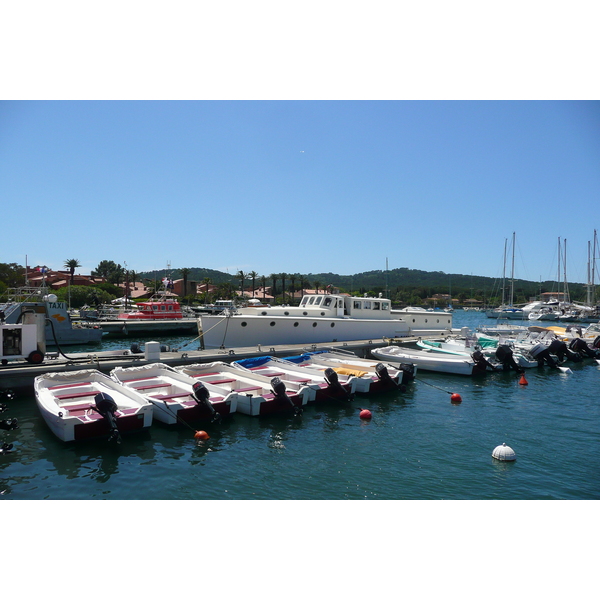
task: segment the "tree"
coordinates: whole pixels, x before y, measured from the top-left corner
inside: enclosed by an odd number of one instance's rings
[[[285,283],[287,275],[288,274],[284,272],[280,274],[280,277],[282,281],[282,300],[285,305]]]
[[[248,272],[248,276],[252,281],[252,297],[254,297],[255,293],[255,283],[257,276],[258,278],[258,273],[254,270],[249,273]]]
[[[204,302],[207,303],[209,302],[209,286],[211,283],[211,278],[207,277],[203,279],[203,283],[205,287],[205,295]]]
[[[315,289],[315,291],[318,295],[320,284],[321,286],[320,281],[315,281],[314,283]]]
[[[70,285],[72,286],[74,283],[74,277],[75,269],[81,267],[81,265],[77,259],[69,259],[64,262],[64,267],[68,269],[70,274]]]
[[[190,268],[181,268],[180,271],[182,275],[183,281],[183,296],[187,296],[187,279],[190,272]]]
[[[247,278],[246,274],[241,270],[239,270],[236,275],[237,278],[240,279],[240,295],[243,299],[244,285],[245,279]]]
[[[274,273],[270,275],[270,279],[272,280],[273,284],[272,295],[275,300],[276,294],[276,288],[277,280],[279,279],[279,275]]]
[[[24,284],[24,267],[15,263],[0,263],[0,283],[4,284],[8,287],[16,287]]]
[[[262,275],[260,278],[263,292],[263,300],[265,299],[266,291],[266,276]]]
[[[297,279],[298,277],[299,279],[299,274],[295,273],[290,275],[290,280],[291,284],[290,288],[291,290],[292,298],[294,298],[295,291],[295,283]]]
[[[98,265],[95,271],[92,271],[91,275],[94,276],[104,277],[108,282],[119,285],[123,280],[124,274],[124,270],[122,266],[117,264],[113,261],[102,260]]]

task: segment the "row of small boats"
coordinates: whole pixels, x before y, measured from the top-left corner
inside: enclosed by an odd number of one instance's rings
[[[121,434],[146,429],[155,421],[168,425],[183,424],[191,427],[195,424],[218,422],[236,412],[250,416],[298,415],[308,403],[332,401],[345,402],[352,400],[355,394],[368,394],[390,390],[403,390],[415,376],[415,368],[409,364],[387,365],[341,352],[328,351],[301,355],[284,359],[268,356],[238,361],[232,364],[221,362],[188,365],[175,368],[161,363],[114,369],[108,375],[94,369],[46,374],[36,377],[34,387],[37,405],[50,430],[60,439],[67,442],[107,437],[120,442]]]

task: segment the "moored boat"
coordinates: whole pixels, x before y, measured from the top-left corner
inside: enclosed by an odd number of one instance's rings
[[[110,376],[115,381],[145,398],[154,407],[154,419],[169,425],[179,422],[188,423],[203,421],[219,421],[224,417],[236,412],[238,396],[234,393],[224,393],[221,389],[214,386],[196,382],[194,379],[162,363],[152,363],[146,365],[131,367],[117,367],[111,371]]]
[[[122,433],[136,432],[148,428],[152,422],[152,406],[145,399],[121,386],[109,377],[96,369],[58,373],[49,373],[36,377],[34,381],[34,389],[37,405],[43,418],[53,433],[60,439],[67,442],[107,437],[111,439],[119,440]]]
[[[266,416],[278,414],[299,414],[302,408],[314,394],[304,381],[287,382],[276,376],[270,378],[247,372],[223,362],[217,361],[209,363],[185,365],[175,368],[178,372],[192,380],[237,396],[237,412],[251,416]]]
[[[339,401],[352,401],[356,388],[355,375],[338,375],[332,368],[318,369],[304,367],[282,358],[267,356],[236,360],[233,365],[240,369],[247,370],[270,378],[277,377],[286,382],[291,381],[300,382],[308,386],[315,391],[312,401],[319,402],[334,400]]]
[[[385,363],[412,363],[420,370],[461,375],[470,376],[479,373],[485,372],[486,368],[480,366],[469,356],[457,356],[447,355],[419,350],[408,349],[395,345],[391,345],[386,347],[371,349],[371,354],[377,359]]]
[[[382,338],[387,337],[393,338],[447,332],[452,331],[452,313],[411,310],[392,311],[390,300],[383,298],[353,297],[337,294],[304,295],[299,306],[252,306],[228,310],[218,315],[201,315],[198,320],[198,330],[205,348],[243,347],[261,345],[271,346],[285,344],[306,344]]]
[[[367,394],[388,391],[404,391],[408,383],[414,381],[416,368],[411,364],[400,364],[396,366],[387,366],[375,360],[360,358],[353,354],[340,351],[324,350],[320,351],[308,352],[298,356],[285,358],[285,360],[304,366],[312,366],[319,369],[332,368],[338,375],[355,375],[355,392]]]

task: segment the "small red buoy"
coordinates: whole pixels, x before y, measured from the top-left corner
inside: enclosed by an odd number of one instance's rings
[[[462,402],[462,397],[457,393],[453,393],[450,398],[452,403],[458,403]]]
[[[526,379],[524,374],[523,373],[519,381],[519,385],[528,385],[528,381]]]
[[[205,431],[201,430],[200,431],[196,431],[194,437],[196,439],[202,440],[206,440],[210,438],[210,436]]]
[[[366,409],[362,409],[359,415],[360,418],[363,419],[371,419],[372,417],[372,412]]]

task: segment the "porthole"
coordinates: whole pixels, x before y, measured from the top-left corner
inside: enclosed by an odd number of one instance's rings
[[[294,322],[294,327],[298,327],[299,323],[298,322]]]
[[[321,312],[321,316],[325,316],[325,312]]]
[[[425,319],[425,323],[429,322],[428,321],[428,319]]]
[[[289,316],[289,312],[287,311],[285,311],[284,314],[285,316]]]
[[[304,316],[307,316],[308,313],[305,311],[303,313]]]
[[[247,322],[242,322],[241,325],[242,327],[246,327],[247,326]]]
[[[436,322],[439,323],[439,319],[438,318]]]
[[[271,321],[270,324],[271,327],[275,326],[276,323],[273,321]]]
[[[317,323],[315,322],[313,322],[312,326],[315,327],[317,326]]]
[[[266,316],[267,314],[267,312],[266,311],[262,311],[261,314],[262,316]]]
[[[417,321],[413,318],[412,322],[414,323]]]
[[[332,322],[330,325],[332,328],[335,326],[335,323]]]

